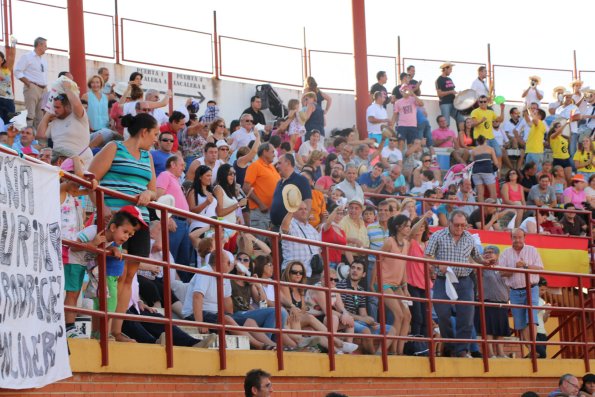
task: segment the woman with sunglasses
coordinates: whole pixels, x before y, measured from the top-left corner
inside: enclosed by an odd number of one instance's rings
[[[354,319],[346,309],[339,293],[331,292],[331,304],[333,320],[332,319],[333,332],[343,331],[347,333],[354,333]],[[308,290],[305,296],[305,303],[307,306],[307,312],[312,315],[320,322],[327,326],[329,313],[327,313],[326,296],[326,291],[318,290]],[[330,285],[326,285],[324,271],[321,275],[321,282],[315,285],[332,288],[336,288],[336,285],[339,280],[335,270],[329,269],[329,277]],[[337,341],[341,342],[340,349],[345,353],[351,353],[357,349],[358,345],[351,342],[354,338],[344,338],[348,341],[342,341],[335,337],[335,345],[337,345]]]
[[[232,166],[228,164],[224,164],[219,167],[217,174],[216,184],[213,191],[216,201],[217,199],[216,215],[224,221],[233,224],[237,224],[238,217],[241,217],[241,208],[245,207],[247,203],[247,199],[239,193],[242,191],[236,183],[235,178],[236,173]]]
[[[381,257],[378,262],[381,267],[382,275],[382,289],[386,295],[409,296],[405,260],[385,257]],[[390,219],[388,223],[389,238],[385,242],[380,251],[396,254],[407,255],[411,245],[409,240],[411,235],[411,220],[406,215],[399,215]],[[389,298],[384,301],[386,307],[392,312],[394,319],[393,325],[396,336],[407,336],[409,332],[411,317],[409,306],[402,300]],[[397,343],[393,343],[390,348],[390,354],[397,355],[403,355],[404,343],[406,342],[401,340]],[[376,271],[372,277],[373,288],[380,292]]]
[[[195,173],[191,188],[186,194],[186,198],[188,202],[190,212],[209,217],[216,216],[216,208],[218,203],[213,194],[212,183],[212,172],[211,168],[205,165],[200,165]],[[196,248],[204,234],[210,228],[209,224],[197,220],[193,220],[189,228],[192,245]]]
[[[226,136],[226,128],[225,121],[221,118],[219,118],[210,123],[209,128],[209,134],[207,138],[207,142],[211,142],[217,144],[220,140],[225,142]]]

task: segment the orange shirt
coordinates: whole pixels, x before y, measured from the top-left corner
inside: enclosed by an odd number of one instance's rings
[[[320,224],[321,220],[321,215],[326,209],[326,204],[323,193],[317,190],[312,189],[312,199],[311,212],[309,222],[312,226],[316,228]]]
[[[253,194],[255,194],[266,207],[270,209],[272,203],[274,190],[280,178],[280,176],[272,163],[271,164],[267,164],[260,158],[247,167],[244,182],[250,183],[251,187],[254,189]],[[257,209],[258,205],[250,198],[249,203],[250,209]]]

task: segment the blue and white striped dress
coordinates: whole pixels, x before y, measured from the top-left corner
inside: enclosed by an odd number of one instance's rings
[[[146,190],[153,175],[150,156],[148,151],[141,150],[140,159],[135,158],[128,150],[123,142],[116,142],[117,150],[111,166],[109,170],[100,182],[101,186],[126,194],[133,196],[137,195]],[[134,204],[128,201],[106,195],[105,200],[106,205],[115,212],[124,206]],[[139,206],[141,212],[145,221],[149,223],[149,215],[148,208]]]

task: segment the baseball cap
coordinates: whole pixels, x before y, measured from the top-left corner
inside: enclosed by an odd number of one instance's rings
[[[138,207],[132,205],[128,205],[123,207],[117,212],[125,212],[131,215],[139,221],[144,227],[148,227],[148,225],[144,220],[142,216],[142,214]]]

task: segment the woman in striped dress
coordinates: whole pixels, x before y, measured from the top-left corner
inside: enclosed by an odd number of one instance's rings
[[[149,151],[157,140],[159,130],[157,122],[150,114],[140,113],[135,116],[127,115],[122,118],[122,125],[128,129],[130,137],[124,141],[110,142],[93,158],[88,171],[93,173],[101,186],[136,197],[136,204],[141,212],[145,222],[149,223],[149,214],[146,205],[151,201],[156,199],[156,179],[152,157]],[[140,263],[136,261],[126,261],[124,272],[118,280],[118,300],[116,312],[125,313],[128,308],[131,295],[131,285]],[[150,249],[150,240],[149,229],[137,230],[124,246],[128,254],[144,257],[149,257]],[[130,202],[105,195],[104,204],[104,213],[106,218]],[[121,332],[123,320],[113,319],[112,326],[112,334],[116,341],[135,342]]]

